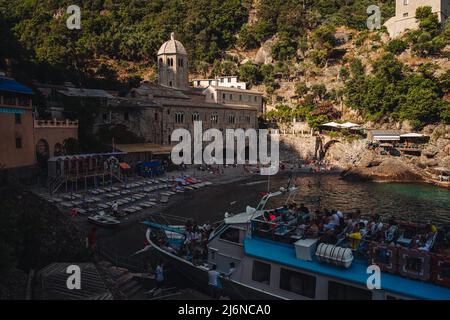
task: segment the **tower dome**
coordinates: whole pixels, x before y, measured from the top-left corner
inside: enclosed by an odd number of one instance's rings
[[[182,43],[175,39],[175,34],[171,32],[171,39],[163,44],[160,48],[157,55],[158,61],[158,66],[159,84],[180,89],[187,89],[189,85],[189,73],[187,52]]]
[[[172,31],[171,35],[171,39],[163,44],[160,48],[158,52],[158,57],[159,55],[168,54],[172,54],[187,55],[187,53],[182,43],[175,38],[175,35]]]

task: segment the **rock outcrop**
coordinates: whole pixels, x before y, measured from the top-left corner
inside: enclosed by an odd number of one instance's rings
[[[278,37],[277,36],[273,36],[273,37],[264,42],[264,43],[260,48],[257,53],[255,58],[254,59],[254,63],[259,64],[270,64],[273,62],[272,53],[272,48],[274,44],[278,41]]]
[[[376,156],[367,154],[364,158],[358,165],[353,167],[346,171],[344,171],[342,175],[344,179],[353,180],[380,181],[413,182],[424,181],[424,177],[413,167],[398,158],[388,157],[389,158],[382,159]]]

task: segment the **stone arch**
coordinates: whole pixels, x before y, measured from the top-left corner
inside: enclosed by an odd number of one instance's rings
[[[324,159],[326,154],[331,146],[337,143],[341,143],[341,141],[337,140],[334,139],[327,142],[322,146],[320,153],[320,159]]]
[[[44,168],[46,167],[46,163],[50,156],[50,150],[48,142],[44,139],[40,139],[36,144],[36,160],[40,167]]]
[[[58,143],[55,144],[54,149],[54,155],[55,157],[64,155],[65,151],[64,153],[64,148],[63,144],[62,144],[58,142]]]

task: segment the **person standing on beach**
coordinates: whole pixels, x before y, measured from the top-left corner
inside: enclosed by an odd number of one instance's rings
[[[216,265],[212,265],[211,269],[208,272],[208,284],[210,289],[211,295],[212,298],[215,299],[219,298],[219,272],[215,269],[217,268]]]
[[[162,289],[162,288],[164,281],[164,266],[163,262],[160,261],[157,265],[156,270],[155,268],[155,273],[156,289]]]
[[[88,236],[88,246],[94,253],[96,250],[97,238],[96,229],[97,231],[96,227],[93,227],[91,230],[91,231]]]

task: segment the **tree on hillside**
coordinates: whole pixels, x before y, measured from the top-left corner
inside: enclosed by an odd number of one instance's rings
[[[298,96],[302,97],[303,96],[309,92],[309,88],[305,82],[297,82],[295,86],[295,92]]]
[[[445,31],[441,33],[441,25],[439,22],[437,14],[433,14],[431,6],[425,6],[423,7],[419,7],[416,11],[416,18],[419,23],[419,29],[409,33],[409,38],[413,44],[412,49],[418,56],[428,56],[440,54],[448,41]]]

